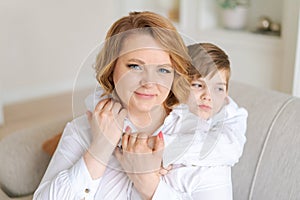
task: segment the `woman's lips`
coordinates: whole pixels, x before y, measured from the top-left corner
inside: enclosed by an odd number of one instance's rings
[[[204,105],[199,105],[199,108],[205,111],[210,111],[212,108],[210,106]]]
[[[133,92],[137,95],[137,97],[145,99],[150,99],[156,96],[155,94],[150,94],[137,92]]]

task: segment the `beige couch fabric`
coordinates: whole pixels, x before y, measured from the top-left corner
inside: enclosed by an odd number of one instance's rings
[[[300,130],[299,124],[300,120],[300,99],[292,97],[288,95],[272,91],[260,89],[246,85],[233,83],[230,90],[231,95],[238,103],[246,108],[249,112],[247,133],[246,134],[247,140],[244,151],[239,163],[233,168],[232,175],[233,181],[234,199],[240,200],[253,199],[259,200],[264,199],[280,200],[283,199],[300,199],[296,194],[295,188],[300,186],[299,180],[300,176],[296,174],[297,169],[299,173],[300,165],[299,154],[296,145],[300,146],[299,134]]]
[[[270,136],[266,142],[266,146],[262,155],[262,159],[257,171],[257,176],[254,184],[253,185],[253,192],[251,195],[252,199],[300,199],[300,157],[300,103],[299,99],[293,99],[288,102],[276,120],[270,132]]]
[[[44,141],[56,134],[63,129],[66,123],[66,120],[59,120],[43,124],[39,124],[35,127],[16,132],[5,137],[0,140],[0,159],[1,163],[0,168],[0,186],[3,192],[12,197],[19,197],[26,196],[33,193],[33,192],[37,187],[47,167],[50,157],[49,155],[44,152],[41,147]]]

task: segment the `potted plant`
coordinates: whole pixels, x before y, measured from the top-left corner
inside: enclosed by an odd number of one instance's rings
[[[246,28],[248,11],[249,4],[248,0],[217,0],[218,3],[221,8],[221,18],[222,24],[225,28],[232,29],[242,29]]]

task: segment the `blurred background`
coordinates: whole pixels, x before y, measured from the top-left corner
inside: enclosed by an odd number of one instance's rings
[[[150,10],[161,14],[171,19],[182,34],[196,42],[211,42],[221,46],[229,55],[232,65],[232,80],[239,81],[262,88],[266,88],[300,96],[300,22],[299,18],[300,8],[300,0],[169,0],[92,0],[88,1],[54,0],[29,0],[25,1],[13,0],[0,0],[0,101],[0,124],[7,119],[4,111],[7,106],[72,91],[75,81],[80,73],[80,88],[89,87],[95,84],[91,78],[86,78],[80,71],[83,65],[88,68],[86,74],[93,75],[92,64],[90,59],[91,51],[103,42],[107,30],[114,21],[132,11]],[[229,10],[235,10],[232,14]]]

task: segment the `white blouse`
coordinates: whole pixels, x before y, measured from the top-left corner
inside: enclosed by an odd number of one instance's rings
[[[246,140],[245,137],[247,114],[246,110],[238,107],[234,101],[230,99],[229,104],[225,106],[215,117],[207,121],[199,120],[199,118],[188,111],[188,107],[182,104],[176,107],[166,118],[163,125],[152,135],[157,135],[161,130],[164,135],[165,145],[163,160],[164,165],[174,164],[172,170],[167,174],[162,176],[159,184],[154,194],[153,199],[191,199],[212,200],[217,199],[232,200],[231,168],[238,160],[242,153],[244,144]],[[56,151],[51,160],[44,176],[37,190],[35,191],[33,199],[45,199],[49,200],[72,199],[141,199],[138,193],[135,189],[131,180],[127,177],[126,173],[121,171],[121,167],[113,154],[102,177],[93,181],[83,159],[83,155],[91,144],[91,132],[87,117],[84,115],[75,119],[66,125],[64,132]],[[130,125],[134,131],[133,125],[126,119],[124,126]],[[88,109],[93,110],[93,106],[87,105]]]

